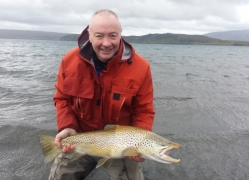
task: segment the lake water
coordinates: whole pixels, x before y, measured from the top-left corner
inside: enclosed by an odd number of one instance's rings
[[[215,46],[163,45],[134,44],[136,51],[150,62],[155,92],[155,107],[156,113],[153,131],[169,139],[182,144],[182,148],[171,153],[172,157],[181,158],[181,163],[176,165],[169,165],[147,160],[142,164],[145,178],[147,180],[161,180],[168,179],[185,180],[200,179],[245,180],[249,179],[249,55],[249,47]],[[54,86],[56,80],[57,72],[61,59],[71,48],[77,46],[76,42],[22,40],[8,40],[0,39],[0,180],[40,180],[47,179],[49,173],[50,165],[44,166],[43,158],[39,143],[39,134],[56,134],[55,110],[52,99],[55,91]],[[101,180],[109,179],[103,171],[99,169],[93,171],[87,179]]]

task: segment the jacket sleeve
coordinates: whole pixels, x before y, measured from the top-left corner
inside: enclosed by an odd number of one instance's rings
[[[70,106],[70,96],[63,93],[63,86],[65,78],[64,63],[62,59],[62,62],[61,62],[58,74],[58,78],[56,84],[55,83],[56,92],[54,96],[54,103],[56,107],[56,114],[58,131],[60,132],[62,130],[66,128],[71,128],[79,132],[81,131],[79,126],[78,123],[76,116]]]
[[[152,77],[151,72],[149,64],[147,70],[145,77],[138,93],[135,99],[133,110],[134,113],[133,118],[132,125],[138,127],[152,131],[153,122],[154,118],[155,110],[154,112],[153,101],[154,97],[153,92],[153,88]]]

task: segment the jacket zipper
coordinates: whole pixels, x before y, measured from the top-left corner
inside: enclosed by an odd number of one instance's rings
[[[124,103],[126,99],[124,96],[123,102],[122,100],[119,110],[118,108],[118,113],[116,119],[116,123],[120,122],[119,121],[119,117],[121,109],[122,108]]]
[[[80,112],[80,117],[83,118],[83,113],[80,102],[80,98],[78,96],[77,99],[77,107]]]

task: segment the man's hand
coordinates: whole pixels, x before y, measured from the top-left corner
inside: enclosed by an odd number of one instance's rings
[[[57,147],[61,147],[61,140],[69,136],[69,134],[77,133],[76,132],[74,129],[70,128],[67,128],[63,130],[57,134],[55,138],[55,142],[54,142]],[[75,149],[74,148],[72,145],[69,144],[67,145],[64,147],[63,147],[62,151],[63,153],[67,153]]]
[[[142,162],[146,159],[144,159],[139,156],[131,156],[128,158],[137,162]]]

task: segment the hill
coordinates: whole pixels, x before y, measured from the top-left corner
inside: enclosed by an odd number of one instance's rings
[[[214,38],[225,40],[229,40],[242,41],[249,41],[249,30],[235,30],[233,31],[229,31],[219,32],[215,32],[204,34],[204,35],[209,37]]]
[[[52,32],[36,31],[20,30],[16,30],[0,29],[0,38],[3,39],[23,39],[40,40],[60,40],[60,38],[68,34],[69,33],[62,33]]]
[[[61,41],[78,41],[78,36],[79,38],[80,34],[70,34],[66,35],[60,38]]]
[[[249,46],[249,42],[239,41],[227,41],[219,39],[211,38],[206,36],[200,35],[195,35],[175,34],[168,33],[164,34],[151,34],[140,36],[123,36],[123,38],[127,41],[131,43],[146,44],[174,44],[195,45],[215,45],[240,46]],[[64,36],[59,40],[69,40],[76,41],[78,38],[79,34],[76,34],[72,35],[68,35]]]
[[[248,42],[244,41],[239,41],[223,40],[202,35],[196,35],[176,34],[166,33],[164,34],[151,34],[140,36],[123,36],[123,38],[127,41],[131,43],[152,44],[174,44],[197,45],[218,45],[239,46],[249,46],[249,39]],[[37,31],[17,30],[12,30],[0,29],[0,38],[5,39],[20,39],[43,40],[50,40],[73,41],[77,41],[79,34],[72,34],[52,32]],[[241,37],[243,36],[247,36],[247,31],[243,31],[242,33],[241,31]],[[208,35],[214,35],[221,32],[216,32],[218,33],[211,33]],[[223,34],[230,34],[227,32],[223,32]],[[222,38],[222,33],[218,36]],[[245,37],[244,40],[246,39]]]
[[[167,33],[165,34],[150,34],[142,36],[124,36],[124,39],[128,41],[129,42],[133,43],[152,44],[176,44],[195,45],[229,45],[231,46],[236,45],[249,46],[249,42],[233,41],[228,41],[212,38],[206,36],[200,35],[195,35],[175,34]]]

